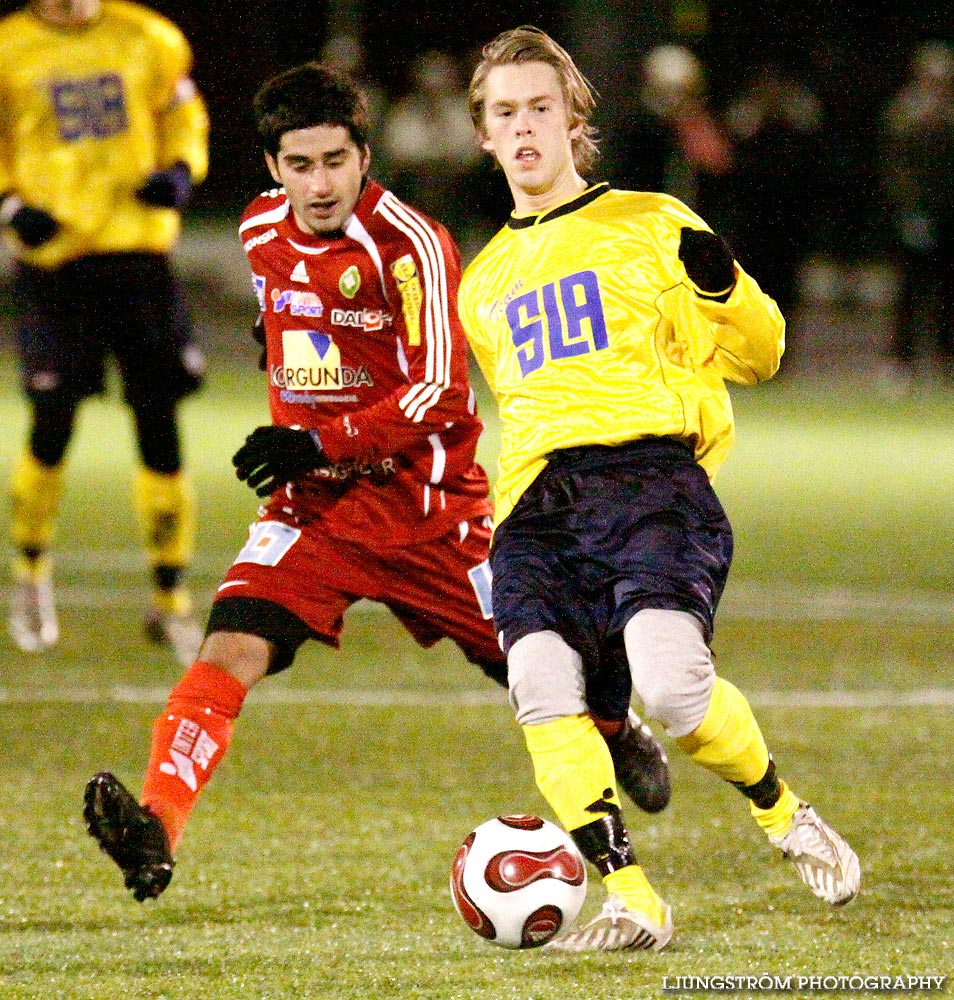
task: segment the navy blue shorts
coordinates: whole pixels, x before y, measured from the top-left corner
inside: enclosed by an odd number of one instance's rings
[[[195,344],[183,294],[165,255],[150,253],[114,253],[79,258],[53,270],[17,265],[14,277],[14,292],[20,313],[18,346],[26,395],[35,400],[57,394],[74,402],[104,391],[106,359],[114,357],[120,370],[126,400],[133,406],[153,400],[177,400],[199,388],[202,381],[205,360]]]
[[[548,464],[495,532],[491,553],[494,620],[506,651],[524,635],[547,630],[555,631],[589,663],[603,665],[605,683],[619,684],[618,671],[626,668],[621,635],[628,620],[640,609],[685,610],[698,618],[710,640],[715,612],[727,579],[733,547],[731,526],[706,474],[686,445],[669,438],[652,438],[613,447],[595,445],[562,450],[548,456]]]

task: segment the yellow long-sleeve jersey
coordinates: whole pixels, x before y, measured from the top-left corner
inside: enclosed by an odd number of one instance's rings
[[[177,211],[145,205],[134,194],[150,174],[183,160],[196,183],[204,179],[208,165],[208,118],[205,105],[190,77],[192,55],[188,42],[176,26],[156,12],[125,0],[105,0],[99,19],[81,29],[51,26],[25,8],[0,20],[0,193],[15,193],[27,204],[50,212],[62,227],[51,241],[31,251],[10,235],[12,252],[29,263],[48,268],[85,254],[125,251],[168,251],[176,240],[181,220]]]
[[[731,448],[734,436],[733,414],[725,379],[751,385],[776,373],[784,346],[784,321],[777,306],[737,264],[738,282],[725,303],[699,295],[678,257],[681,227],[708,228],[701,218],[676,199],[662,194],[613,190],[603,183],[538,216],[513,217],[468,266],[459,289],[459,311],[475,356],[498,402],[502,437],[496,493],[498,525],[547,463],[544,456],[556,449],[589,444],[613,445],[649,436],[668,436],[687,442],[711,478]]]

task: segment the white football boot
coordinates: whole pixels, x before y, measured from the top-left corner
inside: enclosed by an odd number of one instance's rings
[[[13,584],[8,620],[9,632],[14,642],[21,651],[31,653],[42,652],[54,646],[59,639],[59,629],[53,590],[51,565],[48,559],[42,558],[31,562],[17,555],[12,562]]]
[[[670,907],[664,903],[665,920],[663,926],[658,926],[646,914],[629,908],[617,894],[610,893],[599,914],[579,930],[571,932],[548,943],[545,947],[555,950],[569,952],[600,951],[616,951],[630,949],[661,950],[669,941],[674,933]]]
[[[860,889],[861,875],[859,859],[849,845],[835,830],[819,817],[813,808],[805,802],[801,802],[793,817],[792,825],[786,834],[776,837],[769,835],[769,841],[782,852],[785,857],[793,862],[800,877],[816,896],[835,906],[847,903],[857,895]]]

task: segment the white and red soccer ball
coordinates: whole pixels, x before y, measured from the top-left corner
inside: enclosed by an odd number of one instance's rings
[[[469,834],[457,852],[451,872],[450,885],[454,905],[466,924],[478,934],[496,945],[512,949],[537,947],[548,942],[575,920],[585,900],[587,879],[584,859],[568,834],[553,823],[532,815],[507,815],[494,818],[480,825]]]

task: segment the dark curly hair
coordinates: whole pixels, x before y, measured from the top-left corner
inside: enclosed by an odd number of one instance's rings
[[[273,156],[277,156],[282,136],[287,132],[322,125],[342,126],[347,129],[356,145],[366,147],[370,128],[370,118],[367,97],[346,74],[318,62],[309,62],[287,70],[267,80],[255,96],[253,106],[255,123],[265,151]]]

